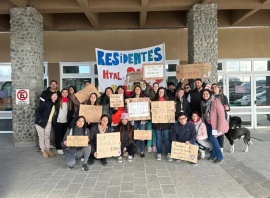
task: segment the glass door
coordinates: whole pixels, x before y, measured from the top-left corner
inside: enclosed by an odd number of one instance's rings
[[[253,89],[254,85],[253,80],[253,76],[248,74],[249,75],[227,75],[227,95],[231,109],[229,113],[229,115],[233,116],[237,116],[241,118],[242,120],[242,126],[250,128],[254,128],[254,122],[253,120],[254,110],[253,106],[254,106],[253,100],[254,102],[254,96],[253,98],[254,93]]]
[[[270,75],[264,75],[256,74],[254,77],[254,83],[256,88],[255,89],[254,101],[255,128],[263,128],[270,127]]]

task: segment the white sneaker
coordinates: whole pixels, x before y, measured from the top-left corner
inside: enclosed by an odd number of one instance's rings
[[[148,152],[152,152],[152,147],[150,145],[148,148]]]
[[[118,162],[121,163],[122,161],[122,157],[120,155],[118,158]]]
[[[64,154],[62,149],[58,150],[57,149],[57,153],[63,155]]]
[[[161,160],[161,154],[157,154],[157,160]]]
[[[223,148],[220,148],[222,153],[223,155]]]
[[[134,158],[130,155],[128,155],[128,162],[132,162],[132,158]]]
[[[171,154],[169,153],[168,152],[167,157],[168,161],[172,161]]]
[[[153,152],[157,152],[157,150],[156,146],[153,146],[152,151]]]
[[[201,159],[204,159],[205,157],[205,151],[200,149],[199,151],[201,154]]]

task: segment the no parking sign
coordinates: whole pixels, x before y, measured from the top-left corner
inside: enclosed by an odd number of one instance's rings
[[[16,104],[20,104],[22,105],[29,104],[29,89],[16,89]]]

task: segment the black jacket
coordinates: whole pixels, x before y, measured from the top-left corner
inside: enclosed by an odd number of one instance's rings
[[[67,116],[67,121],[68,127],[71,127],[71,124],[73,119],[74,111],[74,106],[72,101],[71,109],[69,111],[68,109]],[[59,112],[60,107],[60,103],[59,102],[56,104],[55,111],[53,118],[52,125],[54,126],[56,125]]]
[[[97,144],[97,134],[100,134],[100,132],[98,128],[98,124],[96,124],[91,128],[90,133],[90,141],[91,149],[91,153],[95,153],[96,152]],[[107,133],[111,132],[110,128],[109,127],[108,125],[108,129],[104,132]]]
[[[40,97],[40,104],[41,102],[45,102],[45,101],[50,99],[52,93],[55,93],[50,91],[50,87],[47,88],[47,89],[43,91]],[[59,91],[57,91],[58,98],[59,97],[61,96],[61,92]]]
[[[184,112],[188,118],[191,116],[191,110],[190,105],[186,98],[183,95],[182,106],[181,105],[180,99],[178,98],[176,102],[176,109],[175,116],[175,120],[177,120],[177,116],[180,112]]]
[[[194,111],[198,112],[199,116],[200,118],[201,116],[201,104],[200,106],[202,99],[202,93],[203,89],[202,88],[199,92],[197,89],[193,89],[195,90],[190,91],[190,106],[192,111]]]
[[[35,124],[36,124],[42,127],[43,128],[45,128],[48,122],[49,116],[51,112],[52,107],[57,103],[53,103],[51,100],[47,100],[47,101],[40,103],[38,107],[35,111]]]
[[[184,125],[182,125],[178,122],[173,125],[172,132],[171,140],[179,142],[184,143],[187,141],[188,141],[192,144],[196,142],[196,132],[195,125],[189,122],[188,122]]]

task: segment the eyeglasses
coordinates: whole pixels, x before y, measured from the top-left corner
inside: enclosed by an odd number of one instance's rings
[[[184,89],[190,89],[190,87],[184,87]]]
[[[185,120],[187,117],[183,118],[179,118],[180,121]]]

